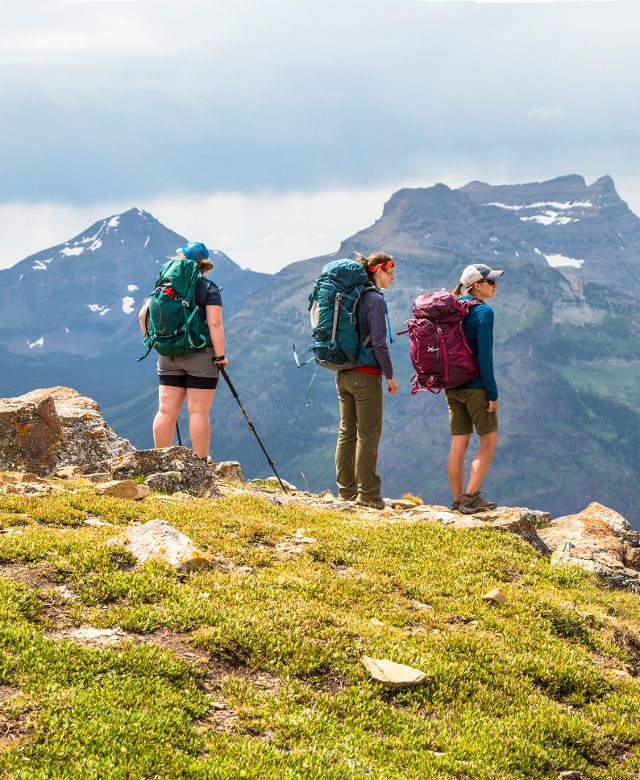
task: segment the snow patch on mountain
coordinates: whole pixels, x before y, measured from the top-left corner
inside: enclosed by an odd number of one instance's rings
[[[89,251],[95,251],[101,247],[102,243],[101,239],[96,239],[91,245],[89,248]]]
[[[110,218],[107,224],[108,229],[109,228],[117,228],[119,225],[119,219],[120,215],[114,215],[114,216]]]
[[[80,246],[74,247],[64,247],[61,251],[60,249],[60,254],[67,256],[75,256],[79,255],[83,253],[86,247]]]
[[[42,336],[32,342],[27,339],[27,344],[29,349],[38,348],[43,348],[44,346],[44,337]]]
[[[580,221],[579,218],[573,218],[564,216],[560,216],[560,212],[546,211],[538,215],[518,217],[520,220],[525,222],[534,221],[540,224],[547,225],[555,224],[564,225],[572,222],[576,222]]]
[[[518,205],[493,202],[482,204],[488,206],[493,206],[505,209],[517,211],[525,209],[531,209],[550,208],[558,210],[567,210],[577,208],[589,208],[593,207],[593,203],[588,200],[584,201],[566,201],[562,202],[554,201],[544,201]]]
[[[86,304],[89,309],[93,312],[98,312],[102,316],[103,316],[110,311],[110,307],[102,306],[98,304]]]
[[[581,268],[584,263],[584,259],[576,259],[567,257],[560,254],[545,255],[544,256],[549,266],[556,268],[565,267]]]
[[[133,304],[135,303],[135,298],[128,296],[122,297],[122,309],[125,314],[130,314],[134,312],[134,308]]]
[[[144,244],[144,248],[146,248],[148,246],[150,239],[150,235],[148,235],[146,239]]]
[[[49,259],[36,260],[34,265],[32,267],[33,270],[47,270],[47,265],[51,262],[53,258],[47,258]]]

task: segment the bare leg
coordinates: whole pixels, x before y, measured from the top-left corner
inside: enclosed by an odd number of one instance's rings
[[[187,400],[189,416],[189,429],[192,448],[199,457],[207,458],[209,451],[211,429],[210,422],[210,409],[216,389],[187,388]]]
[[[159,387],[159,409],[155,417],[153,424],[153,429],[154,443],[156,448],[168,447],[171,445],[176,424],[180,409],[186,395],[186,388],[161,385]]]
[[[452,436],[451,445],[447,465],[447,469],[450,485],[452,497],[454,501],[460,501],[462,493],[464,480],[464,460],[470,439],[470,434],[465,435],[456,435]]]
[[[471,494],[480,490],[485,476],[488,471],[492,461],[497,442],[497,432],[492,432],[479,437],[480,441],[480,445],[471,465],[469,480],[466,493]]]

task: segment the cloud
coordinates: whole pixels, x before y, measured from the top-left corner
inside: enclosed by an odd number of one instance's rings
[[[527,119],[534,119],[545,120],[559,118],[565,115],[565,110],[558,108],[554,108],[545,107],[541,108],[538,108],[527,111],[525,115]]]

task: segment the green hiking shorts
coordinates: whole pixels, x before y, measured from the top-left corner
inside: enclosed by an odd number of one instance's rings
[[[448,405],[451,435],[467,435],[472,433],[473,427],[480,436],[498,431],[498,419],[497,412],[487,412],[488,396],[486,389],[474,389],[461,390],[455,389],[446,390],[446,399]]]

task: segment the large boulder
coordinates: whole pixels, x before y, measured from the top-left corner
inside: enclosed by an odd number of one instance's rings
[[[132,450],[132,446],[127,440],[117,436],[100,415],[99,404],[70,388],[55,387],[33,391],[16,398],[0,399],[0,469],[13,470],[26,470],[42,475],[48,475],[65,466],[78,466],[81,471],[92,471],[103,470],[107,460]]]
[[[192,450],[182,446],[171,447],[148,450],[138,450],[118,457],[111,460],[108,465],[112,479],[125,479],[137,476],[148,477],[155,474],[154,481],[159,473],[178,472],[181,476],[179,483],[181,491],[194,491],[203,496],[213,497],[219,494],[215,485],[214,475],[208,463],[197,456]],[[175,473],[171,478],[175,480]]]
[[[0,398],[0,469],[8,471],[27,471],[46,476],[55,469],[58,461],[58,454],[63,438],[62,426],[52,397],[31,398],[23,396],[16,398]]]
[[[552,564],[577,566],[587,571],[597,574],[613,587],[621,587],[640,592],[640,534],[632,530],[626,519],[613,510],[594,501],[578,514],[564,516],[556,519],[547,527],[539,530],[539,534],[552,552]]]

